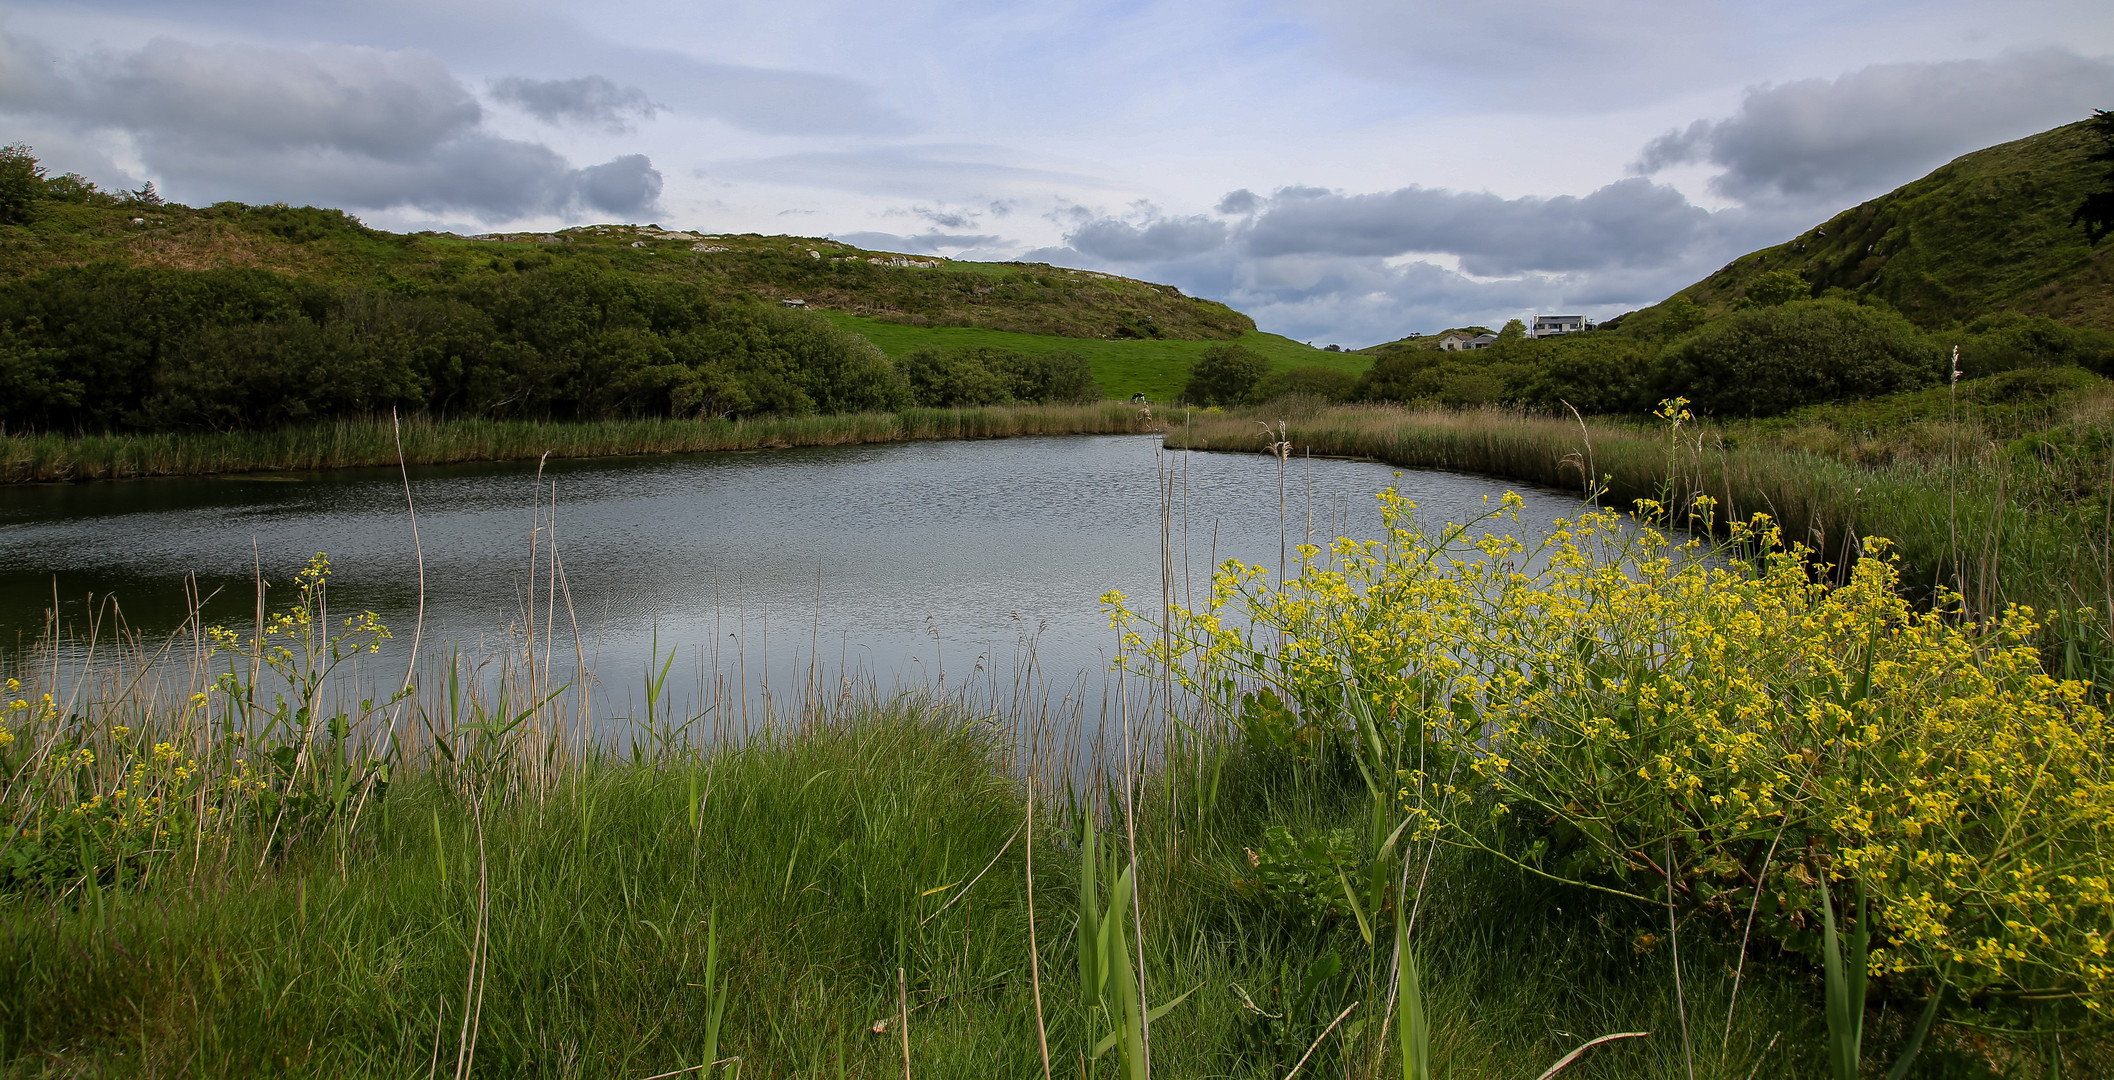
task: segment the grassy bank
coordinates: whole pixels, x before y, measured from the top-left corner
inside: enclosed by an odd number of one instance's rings
[[[10,1075],[393,1076],[440,1075],[646,1077],[698,1065],[706,1045],[713,950],[727,1000],[717,1059],[741,1058],[740,1076],[896,1076],[903,1068],[896,969],[904,969],[914,1077],[1027,1077],[1042,1071],[1028,928],[1024,799],[1008,744],[954,706],[914,700],[847,706],[742,749],[648,763],[583,765],[541,799],[480,802],[427,780],[390,793],[342,866],[326,841],[259,868],[254,844],[170,859],[145,887],[8,904],[0,976],[0,1070]],[[1224,764],[1223,799],[1199,825],[1177,824],[1163,775],[1151,783],[1140,848],[1148,992],[1161,999],[1199,989],[1151,1028],[1155,1075],[1282,1077],[1344,1006],[1373,998],[1375,977],[1353,930],[1301,925],[1235,893],[1245,851],[1272,825],[1307,831],[1352,823],[1359,808],[1340,778],[1233,757]],[[1448,860],[1427,913],[1426,970],[1441,1057],[1460,1075],[1515,1076],[1607,1030],[1653,1030],[1655,1037],[1609,1051],[1578,1076],[1683,1077],[1667,949],[1640,953],[1631,938],[1651,925],[1650,911],[1599,919],[1555,891],[1493,866]],[[1732,944],[1686,940],[1690,1008],[1709,1021],[1709,1076],[1803,1076],[1817,1024],[1807,977],[1791,968],[1750,977],[1728,1042],[1722,1029]],[[1044,808],[1035,839],[1035,895],[1043,1017],[1056,1075],[1073,1076],[1100,1029],[1078,1005],[1076,817]],[[1333,1039],[1307,1067],[1340,1076],[1351,1064]],[[1354,1029],[1376,1045],[1377,1020]]]
[[[1229,414],[1174,416],[1167,445],[1205,450],[1266,451],[1265,425],[1284,420],[1292,452],[1367,457],[1408,468],[1456,470],[1584,494],[1590,481],[1605,485],[1604,504],[1627,509],[1638,499],[1654,499],[1683,511],[1700,495],[1713,499],[1718,523],[1766,512],[1782,525],[1785,539],[1805,544],[1831,563],[1852,561],[1860,537],[1886,536],[1903,562],[1905,586],[1926,592],[1934,583],[1958,587],[1977,612],[1996,612],[2009,601],[2092,621],[2100,641],[2114,595],[2106,569],[2107,447],[2112,396],[2098,379],[2092,392],[2021,415],[2017,410],[1951,410],[1943,390],[1805,412],[1765,421],[1726,425],[1559,418],[1498,409],[1473,410],[1333,407],[1287,402]]]
[[[1880,637],[1857,614],[1899,622],[1883,580],[1831,610],[1829,593],[1690,560],[1669,576],[1641,574],[1629,555],[1480,588],[1471,547],[1394,535],[1381,588],[1342,593],[1325,573],[1275,596],[1228,585],[1289,638],[1225,643],[1216,617],[1143,630],[1124,651],[1131,681],[1098,725],[1033,682],[885,695],[860,682],[812,681],[790,711],[736,733],[658,716],[652,696],[624,751],[585,739],[584,696],[550,684],[528,642],[340,708],[324,694],[329,668],[380,640],[372,620],[323,618],[324,561],[295,576],[295,603],[246,627],[189,626],[171,639],[8,656],[0,799],[0,1075],[737,1077],[1018,1077],[1047,1075],[1145,1077],[1142,1060],[1103,1039],[1149,1031],[1150,1073],[1166,1077],[1535,1077],[1592,1038],[1637,1035],[1589,1049],[1564,1076],[1731,1080],[1823,1076],[1833,1034],[1812,929],[1814,873],[1847,875],[1857,842],[1840,803],[1897,766],[1897,729],[1931,733],[1919,709],[1948,709],[2005,738],[2052,694],[2018,658],[1932,623]],[[1918,1064],[1929,1077],[2096,1075],[2108,1065],[2104,989],[1964,975]],[[1759,819],[1716,795],[1781,786],[1790,713],[1772,711],[1858,665],[1858,648],[1923,648],[1947,648],[1939,665],[1867,660],[1871,749],[1809,779],[1816,790]],[[2046,924],[2064,949],[2108,913],[2054,880],[2080,857],[2073,809],[2102,813],[2114,789],[2022,797],[2021,771],[2040,767],[2067,793],[2080,747],[2014,754],[1999,743],[1992,770],[2029,843],[1996,842],[1995,871],[2030,848],[2029,884],[2069,914]],[[1590,812],[1622,838],[1616,865],[1596,867],[1539,806],[1505,791],[1579,749],[1536,744],[1546,724],[1622,712],[1607,664],[1693,690],[1612,740],[1607,719],[1550,817]],[[1862,1039],[1868,1066],[1901,1052],[1930,983],[1910,939],[1885,922]],[[1709,769],[1685,725],[1756,719],[1779,736],[1728,743],[1751,758]],[[1988,856],[1976,803],[1922,843],[1955,870]],[[1627,835],[1664,811],[1710,815],[1665,837],[1666,874],[1639,872],[1663,841]],[[1530,591],[1614,590],[1586,622]],[[1707,804],[1650,774],[1660,753],[1698,770]],[[1698,629],[1705,648],[1737,644],[1771,660],[1689,665]],[[1724,852],[1754,850],[1770,902]],[[1989,665],[2022,663],[1996,686],[1958,693]],[[2099,714],[2073,700],[2067,722],[2100,739]],[[1491,693],[1528,658],[1548,676]],[[1434,1071],[1408,1071],[1403,1046],[1425,1046]],[[1929,793],[1960,796],[1942,769]]]
[[[995,406],[959,409],[915,409],[894,413],[739,420],[655,419],[579,422],[405,419],[401,427],[403,461],[410,465],[658,454],[945,439],[968,439],[1039,435],[1106,434],[1150,430],[1137,407],[1111,402],[1076,406]],[[398,463],[397,431],[386,417],[260,431],[0,436],[0,482],[12,483],[388,466]]]

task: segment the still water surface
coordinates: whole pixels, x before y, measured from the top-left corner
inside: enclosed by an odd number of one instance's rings
[[[1156,476],[1172,470],[1175,573],[1203,593],[1214,558],[1279,565],[1278,463],[1264,455],[1163,452],[1151,435],[915,443],[550,463],[542,472],[544,502],[555,489],[559,554],[605,716],[634,710],[654,643],[679,655],[675,685],[698,691],[701,671],[737,672],[752,686],[767,676],[796,681],[812,662],[866,671],[882,681],[929,681],[1017,662],[1029,641],[1042,672],[1061,682],[1106,671],[1115,642],[1097,598],[1119,588],[1150,610],[1160,596],[1161,511]],[[163,632],[183,621],[185,576],[194,574],[211,618],[246,624],[253,606],[255,573],[281,584],[315,551],[332,557],[334,610],[374,609],[399,635],[368,670],[400,669],[417,605],[417,563],[396,471],[311,473],[0,488],[0,642],[9,650],[40,633],[55,597],[63,619],[78,626],[96,599],[114,598],[133,628]],[[537,473],[534,462],[412,469],[426,573],[425,650],[497,648],[522,621]],[[1508,486],[1485,478],[1334,459],[1294,460],[1287,471],[1290,542],[1304,540],[1310,508],[1317,537],[1378,534],[1377,492],[1396,482],[1427,522],[1475,515]],[[1525,490],[1527,531],[1576,509],[1576,498]],[[571,627],[560,602],[561,649],[572,651]]]

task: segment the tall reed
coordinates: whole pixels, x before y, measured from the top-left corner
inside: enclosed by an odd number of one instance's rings
[[[1106,434],[1154,430],[1134,406],[1111,402],[1080,405],[1015,405],[952,409],[911,409],[896,413],[725,420],[648,419],[564,422],[413,417],[402,424],[400,448],[389,418],[351,419],[265,431],[93,434],[0,434],[0,482],[12,483],[387,466],[638,455],[926,440],[996,438],[1035,435]]]
[[[1689,424],[1670,438],[1667,428],[1602,419],[1559,418],[1501,409],[1459,410],[1380,407],[1290,409],[1284,435],[1258,436],[1253,417],[1204,414],[1166,434],[1169,447],[1273,454],[1287,440],[1300,452],[1372,458],[1408,468],[1474,473],[1597,497],[1621,510],[1644,498],[1669,507],[1690,507],[1698,496],[1709,497],[1716,522],[1743,520],[1758,512],[1772,516],[1787,541],[1803,544],[1822,560],[1845,567],[1859,556],[1861,538],[1877,535],[1892,539],[1905,585],[1926,595],[1937,585],[1956,589],[1976,615],[2000,613],[2006,603],[2024,603],[2049,616],[2060,641],[2085,648],[2071,676],[2106,679],[2083,668],[2104,665],[2114,651],[2106,632],[2114,613],[2114,566],[2105,554],[2107,535],[2097,502],[2024,511],[2018,497],[2038,480],[2025,465],[1988,442],[1964,448],[1956,471],[1905,455],[1863,465],[1818,452],[1780,448],[1719,425]],[[2065,618],[2077,624],[2062,637]]]

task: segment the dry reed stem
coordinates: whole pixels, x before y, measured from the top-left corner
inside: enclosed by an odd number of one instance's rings
[[[1626,1032],[1606,1035],[1590,1040],[1572,1051],[1538,1076],[1535,1080],[1549,1080],[1563,1070],[1575,1062],[1588,1050],[1597,1046],[1621,1040],[1648,1037],[1650,1032]]]
[[[1298,1074],[1318,1047],[1352,1011],[1360,1005],[1363,1001],[1354,1001],[1351,1005],[1342,1010],[1313,1042],[1285,1078],[1285,1080],[1293,1080]]]
[[[899,966],[898,971],[899,1006],[899,1029],[901,1044],[904,1080],[912,1080],[911,1054],[908,1031],[907,976],[905,969]]]

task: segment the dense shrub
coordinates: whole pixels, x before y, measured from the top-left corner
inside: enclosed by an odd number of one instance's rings
[[[1073,402],[1098,400],[1103,394],[1082,356],[1069,350],[1036,355],[983,346],[965,346],[946,350],[922,345],[895,360],[915,405],[941,407],[1016,402]]]
[[[57,269],[0,285],[0,422],[16,428],[65,429],[247,427],[406,407],[447,414],[553,418],[785,414],[893,409],[911,402],[911,390],[878,348],[812,313],[714,299],[685,284],[653,281],[576,261],[478,277],[465,284],[413,294],[300,280],[261,270],[182,271],[105,265]],[[296,240],[364,230],[356,221],[331,212],[247,207]],[[1014,377],[1033,396],[1078,392],[1078,364],[1049,361]]]
[[[1768,416],[1807,404],[1914,389],[1940,381],[1946,372],[1941,349],[1895,312],[1834,299],[1821,299],[1745,309],[1708,326],[1670,347],[1662,359],[1661,396],[1686,396],[1700,409],[1723,416]]]
[[[1811,286],[1795,271],[1787,269],[1777,269],[1761,274],[1746,287],[1746,299],[1763,306],[1776,306],[1812,295]]]
[[[1643,411],[1649,406],[1647,381],[1657,349],[1647,342],[1605,335],[1587,334],[1522,343],[1520,351],[1532,363],[1514,397],[1527,404],[1550,411],[1574,408],[1585,414],[1602,414]]]
[[[0,224],[18,224],[27,220],[34,202],[44,195],[44,171],[26,145],[10,144],[0,147]]]
[[[1267,360],[1254,351],[1238,345],[1223,343],[1210,346],[1197,361],[1183,390],[1183,397],[1189,404],[1207,406],[1237,404],[1243,402],[1268,371]]]
[[[1534,376],[1533,363],[1543,352],[1538,343],[1528,339],[1473,352],[1451,352],[1427,349],[1407,350],[1380,359],[1360,377],[1352,395],[1356,400],[1464,407],[1520,401],[1523,389]]]
[[[2021,368],[2075,366],[2105,374],[2114,371],[2114,335],[2104,331],[2068,326],[2045,316],[2028,316],[2008,313],[1981,317],[1966,325],[1958,335],[1938,334],[1939,345],[1959,344],[1962,377],[1972,378]]]
[[[1358,377],[1342,371],[1318,366],[1304,366],[1270,374],[1259,380],[1249,392],[1249,399],[1259,402],[1287,396],[1300,395],[1332,401],[1348,401],[1357,389]]]

